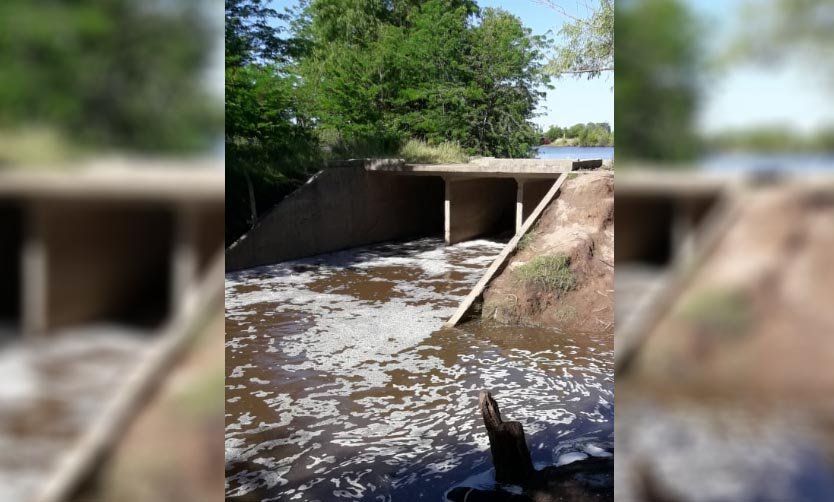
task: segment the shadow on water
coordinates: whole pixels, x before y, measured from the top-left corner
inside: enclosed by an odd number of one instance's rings
[[[439,329],[504,244],[483,239],[446,247],[439,238],[361,248],[227,275],[226,366],[226,452],[227,498],[238,500],[331,500],[343,498],[366,500],[442,500],[446,491],[475,477],[484,482],[491,470],[489,445],[477,405],[479,390],[488,389],[501,401],[504,415],[524,425],[534,462],[541,465],[562,463],[613,450],[613,336],[568,335],[536,328],[510,328],[470,324],[454,329]]]

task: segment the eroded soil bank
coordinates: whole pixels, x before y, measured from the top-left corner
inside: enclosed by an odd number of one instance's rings
[[[484,293],[482,318],[506,324],[545,326],[567,332],[608,333],[613,332],[614,228],[614,196],[613,173],[607,172],[577,174],[566,181],[559,195],[546,209],[538,222],[522,240],[518,251],[501,274],[493,280]],[[566,265],[563,269],[555,262],[559,260]]]

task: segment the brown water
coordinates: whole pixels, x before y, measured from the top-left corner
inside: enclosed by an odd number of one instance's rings
[[[99,417],[129,372],[149,347],[149,338],[142,333],[129,333],[122,329],[110,327],[90,327],[80,332],[56,334],[43,343],[24,343],[19,334],[9,332],[2,340],[0,347],[0,501],[31,501],[82,436]]]
[[[439,328],[501,249],[504,243],[481,240],[445,247],[441,240],[430,238],[406,243],[379,245],[226,275],[226,452],[227,498],[242,500],[443,500],[445,491],[458,484],[488,488],[493,485],[487,438],[476,403],[479,390],[492,390],[506,418],[523,422],[534,461],[539,464],[565,463],[589,455],[609,455],[613,447],[613,336],[567,335],[544,329],[491,327],[475,324],[444,330]]]

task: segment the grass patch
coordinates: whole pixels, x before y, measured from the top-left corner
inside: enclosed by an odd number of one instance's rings
[[[524,250],[530,247],[535,238],[534,232],[528,232],[522,236],[518,243],[517,248],[519,251]]]
[[[422,141],[413,139],[404,143],[400,149],[399,156],[409,163],[422,163],[427,164],[450,163],[464,163],[468,162],[469,158],[467,154],[459,144],[455,142],[446,142],[436,145],[431,145]]]
[[[561,253],[553,256],[539,256],[520,266],[514,270],[517,279],[526,284],[534,284],[544,288],[550,291],[558,291],[565,292],[573,290],[576,286],[576,278],[573,272],[570,268],[571,260],[567,255]]]
[[[752,306],[748,297],[744,292],[736,289],[721,288],[703,290],[693,294],[683,303],[678,312],[679,316],[699,329],[710,332],[733,334],[741,334],[747,331],[753,321]]]

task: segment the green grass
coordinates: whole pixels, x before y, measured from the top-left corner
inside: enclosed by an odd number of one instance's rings
[[[741,334],[747,331],[753,320],[752,304],[749,298],[743,291],[729,288],[709,288],[695,293],[685,300],[678,311],[678,315],[700,329],[712,332]]]
[[[409,163],[439,164],[440,163],[464,163],[468,162],[469,158],[467,154],[459,144],[455,142],[446,142],[436,145],[431,145],[422,141],[413,139],[404,143],[400,149],[399,156]]]
[[[527,249],[531,245],[535,238],[534,232],[529,231],[522,236],[517,245],[517,249],[521,251]]]
[[[573,290],[576,286],[576,278],[570,267],[571,261],[569,257],[561,253],[553,256],[539,256],[518,267],[514,271],[517,279],[526,284],[535,284],[549,291],[558,291],[565,292]]]

